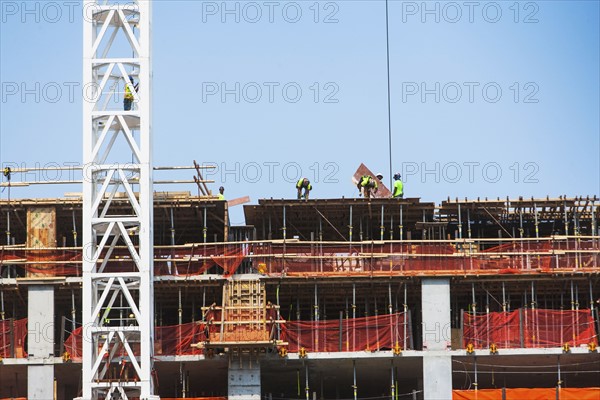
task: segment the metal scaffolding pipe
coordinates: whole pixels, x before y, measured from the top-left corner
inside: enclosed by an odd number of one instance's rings
[[[77,239],[77,231],[75,214],[75,210],[73,210],[72,213],[72,219],[73,231],[72,231],[74,242],[74,247],[76,247],[78,246]]]
[[[503,280],[502,285],[502,296],[503,300],[502,305],[503,312],[505,312],[507,311],[506,302],[505,284],[505,283]]]
[[[539,239],[539,226],[538,215],[537,206],[535,202],[533,206],[534,208],[534,221],[535,229],[536,239]]]
[[[403,349],[406,349],[407,345],[407,316],[408,312],[407,299],[407,285],[405,282],[404,287],[404,301],[403,308],[404,312],[403,317],[404,322],[403,325]]]
[[[306,400],[309,400],[310,392],[309,383],[308,368],[308,364],[306,364],[305,367],[305,390]]]
[[[400,219],[399,223],[400,236],[400,240],[403,240],[403,207],[404,206],[400,205]]]
[[[590,236],[598,236],[597,228],[597,224],[596,217],[594,201],[592,201],[591,204],[591,208],[592,228],[592,235]]]
[[[470,240],[472,236],[471,228],[470,213],[470,209],[467,208],[467,227],[468,237]]]
[[[284,204],[283,209],[283,222],[282,231],[284,242],[285,244],[286,237],[286,233],[287,229],[286,224],[286,208]]]
[[[203,214],[203,243],[207,243],[207,209],[208,208],[204,207]]]
[[[564,219],[565,231],[565,235],[568,236],[569,228],[568,229],[569,224],[568,222],[567,211],[566,200],[564,200],[563,203]]]
[[[356,367],[355,360],[353,360],[353,399],[356,400],[357,400],[357,380]]]
[[[523,219],[523,210],[521,206],[519,209],[519,229],[520,237],[522,240],[524,236]]]
[[[394,399],[396,395],[395,386],[394,367],[393,360],[391,360],[391,399]]]
[[[458,218],[458,223],[459,239],[462,239],[462,226],[461,209],[460,204],[457,204]]]
[[[7,217],[7,224],[6,233],[7,245],[11,246],[10,245],[11,243],[10,224],[10,211],[7,207],[7,213],[6,211]]]
[[[353,209],[351,204],[349,207],[349,223],[348,227],[349,229],[349,233],[350,249],[351,247],[352,238],[353,232],[353,227],[352,223],[353,215]]]
[[[384,228],[385,230],[384,223],[384,205],[382,205],[381,208],[381,213],[380,232],[380,240],[383,241],[384,239]]]

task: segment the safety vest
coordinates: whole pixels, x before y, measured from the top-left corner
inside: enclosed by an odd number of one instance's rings
[[[362,176],[360,184],[363,187],[367,187],[367,186],[371,187],[376,188],[378,187],[377,183],[371,176],[367,175],[363,176]]]
[[[403,196],[403,182],[399,179],[394,182],[394,191],[392,197],[396,197]]]
[[[125,99],[131,100],[135,99],[134,98],[133,94],[130,88],[130,84],[132,86],[134,85],[132,84],[127,83],[125,87]]]
[[[300,188],[305,187],[308,191],[312,190],[312,186],[309,181],[307,186],[304,185],[304,179],[306,178],[302,178],[297,182],[296,187],[298,189],[302,189]]]

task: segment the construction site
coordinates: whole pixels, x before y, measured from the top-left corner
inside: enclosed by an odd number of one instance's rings
[[[256,205],[244,205],[247,226],[228,226],[226,201],[183,193],[154,193],[153,381],[160,398],[362,399],[367,398],[475,398],[496,392],[496,398],[546,398],[597,399],[600,361],[597,350],[600,255],[597,216],[600,211],[596,198],[473,200],[446,200],[437,205],[410,198],[288,200],[260,199]],[[83,344],[88,334],[82,323],[82,247],[80,243],[82,200],[67,198],[1,201],[1,228],[10,244],[1,247],[1,398],[75,398],[81,394]],[[97,370],[94,382],[126,387],[139,379],[133,356],[139,357],[139,338],[134,337],[107,353],[102,336],[94,353]],[[139,298],[139,290],[114,290],[97,310],[98,325],[110,332],[117,326],[128,332],[136,318],[125,297]],[[136,268],[127,245],[138,246],[134,234],[100,256],[103,271],[117,281]],[[124,215],[129,201],[112,199],[114,213]]]
[[[0,247],[0,399],[135,399],[258,400],[311,399],[510,400],[525,399],[600,400],[600,356],[597,343],[600,330],[600,198],[595,194],[505,198],[441,198],[429,202],[413,195],[393,197],[382,181],[372,197],[300,198],[291,187],[289,199],[220,199],[213,181],[203,178],[203,166],[157,167],[152,163],[151,85],[151,1],[124,4],[85,0],[91,15],[83,22],[83,83],[96,85],[93,101],[84,101],[82,190],[51,198],[20,197],[19,188],[45,182],[18,181],[23,170],[5,168],[1,187],[8,191],[0,201],[0,232],[4,233]],[[176,191],[157,191],[153,174],[159,170],[189,170],[194,179],[159,183],[176,185]],[[243,208],[244,225],[230,223],[231,208]],[[111,106],[110,97],[132,101]]]

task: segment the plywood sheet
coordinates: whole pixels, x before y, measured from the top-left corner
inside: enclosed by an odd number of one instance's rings
[[[353,183],[355,186],[363,175],[369,175],[376,179],[378,184],[378,191],[372,197],[379,198],[388,198],[392,196],[391,191],[386,187],[384,183],[380,181],[372,171],[362,163],[361,163],[357,170],[354,174],[352,178]]]

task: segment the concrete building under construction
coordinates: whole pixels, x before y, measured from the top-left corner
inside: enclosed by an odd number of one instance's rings
[[[600,399],[600,356],[598,352],[600,281],[600,200],[596,197],[519,198],[488,200],[449,199],[425,202],[418,198],[375,197],[297,200],[263,199],[252,205],[244,200],[245,226],[231,226],[228,207],[236,205],[211,195],[198,165],[195,181],[166,183],[197,183],[200,194],[156,191],[152,147],[152,1],[83,0],[83,86],[92,92],[83,103],[81,191],[62,198],[19,199],[17,188],[34,182],[17,182],[8,166],[0,187],[8,187],[8,196],[0,202],[0,232],[6,233],[0,251],[0,399],[220,399],[242,400],[323,399]]]
[[[526,398],[595,399],[599,397],[600,359],[597,349],[600,257],[597,218],[600,212],[597,198],[446,200],[437,205],[416,199],[372,199],[262,200],[244,207],[247,226],[228,226],[228,202],[184,193],[154,193],[154,302],[153,374],[155,393],[163,398],[374,399],[461,399],[496,391],[498,398]],[[0,398],[70,399],[82,395],[82,344],[86,339],[86,327],[81,325],[82,289],[81,198],[59,199],[5,200],[0,203],[0,230],[6,233],[6,244],[1,248]],[[136,378],[135,362],[123,346],[103,355],[99,346],[97,381],[126,386]],[[135,318],[123,300],[139,293],[120,290],[98,311],[102,325],[128,327]],[[101,256],[105,270],[117,277],[132,269],[133,262],[125,245]],[[129,341],[131,353],[139,355],[139,342]],[[119,212],[119,197],[112,206]]]

